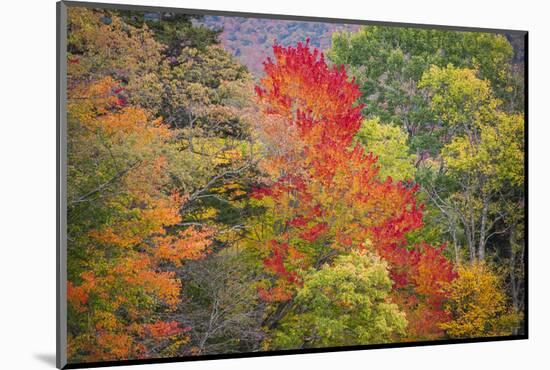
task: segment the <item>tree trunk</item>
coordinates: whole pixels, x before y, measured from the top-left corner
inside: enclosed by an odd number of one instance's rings
[[[454,223],[452,224],[452,228],[451,235],[452,233],[453,244],[455,255],[455,263],[457,266],[460,265],[460,252],[457,238],[456,233],[456,224]]]
[[[489,203],[490,197],[484,194],[483,199],[483,204],[482,215],[481,219],[480,232],[477,257],[482,262],[485,258],[486,234],[487,230],[486,229]]]
[[[522,270],[519,271],[519,275],[518,277],[517,265],[523,270],[523,255],[524,251],[522,247],[518,251],[516,247],[518,245],[516,236],[517,236],[516,225],[513,225],[510,230],[509,241],[510,252],[509,267],[510,286],[511,292],[512,303],[515,311],[518,312],[523,309],[523,297],[521,296]]]
[[[474,263],[476,259],[476,250],[475,246],[474,235],[473,236],[474,230],[469,229],[469,225],[465,224],[464,230],[465,232],[468,245],[470,261],[470,263]]]
[[[293,305],[294,303],[293,299],[287,301],[279,303],[279,304],[273,313],[264,319],[261,325],[270,328],[268,329],[273,329],[277,324],[285,315],[288,311]]]

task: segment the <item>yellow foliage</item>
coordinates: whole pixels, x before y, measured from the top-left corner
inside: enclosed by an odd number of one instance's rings
[[[433,111],[438,114],[442,120],[452,126],[465,125],[473,127],[478,123],[490,120],[501,101],[495,98],[488,80],[477,78],[477,70],[465,68],[457,68],[450,64],[444,68],[433,65],[424,74],[419,84],[419,88],[430,88],[430,105]]]
[[[488,180],[488,185],[493,188],[497,188],[508,182],[516,186],[522,186],[524,181],[524,121],[521,114],[510,114],[498,112],[489,124],[481,123],[479,127],[480,135],[477,143],[467,136],[457,136],[443,148],[442,155],[448,167],[453,175],[476,173],[484,174]]]
[[[355,136],[367,151],[371,152],[379,158],[377,163],[380,168],[379,176],[384,181],[388,176],[397,181],[403,181],[413,179],[416,171],[414,164],[417,155],[409,154],[410,149],[407,143],[408,139],[408,134],[401,127],[390,124],[381,123],[379,117],[374,118],[363,121],[360,129]]]
[[[452,317],[451,321],[439,325],[449,336],[460,338],[470,338],[511,335],[519,323],[519,314],[514,312],[508,304],[502,285],[501,278],[484,263],[478,262],[471,265],[459,266],[458,271],[458,277],[447,286],[449,297],[445,309]]]

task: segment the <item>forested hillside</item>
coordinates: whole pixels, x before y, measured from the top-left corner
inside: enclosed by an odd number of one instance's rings
[[[357,31],[360,26],[317,22],[290,21],[255,18],[210,16],[205,16],[203,20],[196,23],[205,25],[209,28],[221,31],[219,38],[224,47],[229,51],[255,75],[263,75],[263,62],[267,56],[273,56],[272,47],[275,42],[284,46],[295,45],[309,38],[311,46],[321,50],[327,49],[331,44],[332,33],[343,30],[352,31]]]
[[[218,38],[225,48],[229,51],[256,76],[261,76],[264,72],[262,63],[266,56],[272,57],[272,47],[274,42],[284,46],[294,45],[309,38],[310,45],[322,51],[326,51],[331,46],[333,33],[343,31],[357,32],[361,27],[360,25],[317,22],[290,21],[256,18],[212,16],[206,16],[194,21],[196,25],[202,25],[212,30],[216,30],[220,33]],[[523,73],[524,48],[523,36],[509,33],[505,34],[515,52],[511,64],[517,69],[517,73]]]
[[[81,362],[250,352],[466,338],[499,337],[523,333],[525,304],[525,136],[522,40],[498,34],[371,26],[363,27],[224,17],[199,18],[169,13],[146,13],[70,7],[68,17],[68,210],[68,358],[71,363]],[[223,24],[223,32],[203,26]]]

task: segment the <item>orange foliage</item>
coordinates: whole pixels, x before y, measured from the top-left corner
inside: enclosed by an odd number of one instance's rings
[[[170,337],[190,331],[190,327],[180,327],[179,323],[174,321],[168,322],[159,321],[151,324],[144,325],[145,330],[153,337],[156,338]]]
[[[133,339],[129,334],[125,333],[101,332],[97,334],[96,345],[90,348],[90,358],[99,359],[122,359],[127,357],[131,353],[133,345]]]
[[[213,232],[209,230],[185,229],[168,234],[168,229],[181,221],[180,210],[187,197],[168,189],[169,180],[167,158],[157,151],[157,147],[171,138],[173,134],[160,120],[151,120],[149,113],[141,108],[122,104],[116,94],[121,85],[109,76],[96,81],[75,86],[70,92],[69,115],[78,123],[82,133],[91,139],[100,137],[111,152],[115,150],[135,156],[135,160],[129,160],[124,171],[118,168],[117,191],[102,201],[111,211],[110,221],[87,232],[90,255],[87,268],[80,272],[75,279],[68,281],[67,287],[69,308],[74,310],[74,318],[81,314],[84,322],[93,322],[83,333],[75,337],[69,336],[69,347],[73,356],[90,361],[145,357],[152,343],[169,334],[184,336],[185,332],[168,323],[158,322],[146,330],[134,324],[151,319],[160,308],[174,310],[180,299],[181,284],[174,271],[163,271],[166,262],[179,267],[184,261],[203,257],[211,243],[209,239]]]
[[[207,238],[212,236],[212,230],[198,230],[192,227],[173,235],[161,237],[159,237],[154,240],[155,247],[151,252],[157,260],[169,261],[176,266],[181,266],[182,260],[194,260],[202,258],[210,245],[211,245],[211,240]]]

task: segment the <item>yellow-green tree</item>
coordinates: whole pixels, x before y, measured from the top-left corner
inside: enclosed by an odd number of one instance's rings
[[[396,181],[406,181],[414,179],[416,169],[414,165],[416,157],[414,154],[410,154],[410,150],[408,144],[408,133],[399,127],[394,125],[381,123],[379,118],[371,118],[363,121],[361,126],[355,137],[365,148],[369,152],[375,154],[378,158],[377,164],[380,168],[379,175],[382,181],[389,177]]]
[[[431,99],[430,107],[442,123],[448,127],[449,134],[447,142],[441,150],[441,161],[438,171],[444,173],[451,182],[444,190],[447,194],[438,193],[438,189],[427,186],[434,203],[455,227],[460,224],[463,229],[471,261],[485,259],[487,243],[493,236],[506,231],[506,227],[498,229],[499,221],[514,218],[513,213],[522,213],[521,201],[515,201],[515,206],[504,207],[503,203],[509,203],[511,198],[510,194],[521,190],[524,179],[523,172],[524,144],[524,123],[522,115],[502,112],[500,99],[495,98],[489,81],[478,78],[475,70],[457,68],[449,64],[445,69],[433,65],[423,76],[419,86],[426,88]]]
[[[389,276],[387,264],[381,259],[370,252],[355,252],[337,257],[332,265],[326,264],[318,270],[313,270],[304,277],[303,287],[299,289],[291,312],[287,314],[274,331],[269,344],[271,348],[285,349],[384,343],[398,339],[405,331],[407,325],[406,314],[400,311],[397,305],[391,302],[390,295],[392,288],[392,282]]]

